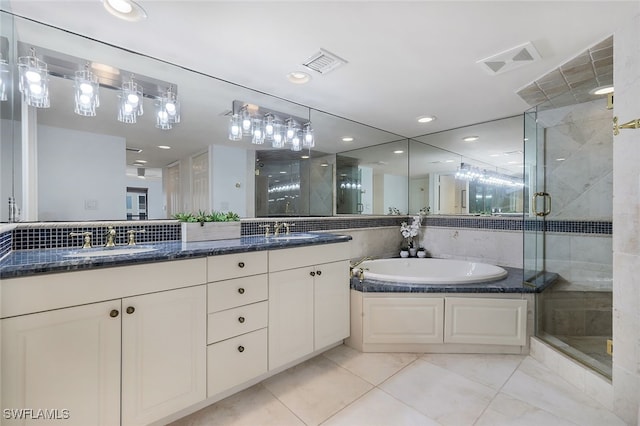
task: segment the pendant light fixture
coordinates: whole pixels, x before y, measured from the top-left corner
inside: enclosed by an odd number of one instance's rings
[[[143,115],[143,95],[142,90],[137,83],[134,82],[134,78],[132,75],[131,80],[123,83],[119,96],[119,100],[118,121],[132,124],[137,122],[137,117]]]
[[[180,104],[177,99],[177,96],[171,85],[167,90],[156,102],[156,127],[165,130],[171,129],[176,124],[180,123]]]
[[[75,105],[74,112],[79,115],[92,117],[96,115],[96,109],[99,105],[99,86],[97,78],[89,69],[89,64],[87,63],[84,70],[78,71],[75,72],[74,87],[75,93],[74,97]]]
[[[46,63],[36,57],[35,49],[31,47],[29,56],[23,56],[18,59],[19,79],[19,90],[22,94],[23,100],[27,105],[38,108],[49,108],[50,104],[49,95],[49,78]]]
[[[240,141],[245,137],[251,139],[252,144],[263,144],[267,141],[271,143],[272,148],[281,148],[288,147],[294,151],[300,151],[304,148],[312,149],[315,145],[315,140],[310,120],[291,116],[251,104],[235,100],[233,104],[229,125],[228,134],[229,140]],[[280,117],[288,117],[284,120]],[[305,123],[301,127],[300,123]]]

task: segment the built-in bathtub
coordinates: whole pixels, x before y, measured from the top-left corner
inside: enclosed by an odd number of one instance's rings
[[[390,259],[383,259],[369,260],[360,264],[357,272],[358,276],[370,279],[392,283],[404,284],[408,283],[437,285],[446,284],[463,284],[487,282],[500,280],[507,277],[508,273],[504,268],[484,263],[450,259],[394,258]]]
[[[543,283],[532,285],[524,284],[522,269],[463,260],[447,259],[394,258],[363,261],[354,268],[351,283],[351,336],[345,343],[363,352],[497,353],[512,354],[527,354],[529,350],[528,337],[533,334],[534,293],[541,291],[552,283],[548,279]]]

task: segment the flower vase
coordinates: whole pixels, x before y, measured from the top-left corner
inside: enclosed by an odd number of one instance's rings
[[[416,257],[417,252],[417,248],[409,248],[409,253],[410,257]]]

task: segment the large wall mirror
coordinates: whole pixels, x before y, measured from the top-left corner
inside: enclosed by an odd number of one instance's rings
[[[410,157],[409,178],[410,194],[409,200],[411,214],[426,210],[433,214],[512,215],[521,215],[523,211],[523,181],[524,173],[523,152],[523,116],[517,116],[440,132],[416,138],[410,141]]]
[[[515,117],[410,139],[403,137],[141,55],[1,12],[1,51],[8,64],[8,97],[1,102],[0,177],[0,201],[14,198],[22,221],[51,221],[165,219],[181,211],[215,210],[234,211],[243,216],[329,216],[335,214],[412,214],[423,209],[435,214],[509,214],[522,211],[521,187],[507,184],[522,178],[522,117]],[[260,109],[311,121],[315,134],[315,148],[308,150],[272,149],[269,144],[253,145],[250,140],[230,141],[228,124],[235,101],[256,105]],[[21,100],[18,85],[17,58],[29,55],[32,50],[49,65],[50,108],[27,107]],[[74,73],[89,66],[100,79],[100,104],[93,118],[74,113]],[[117,121],[121,83],[132,79],[144,88],[143,113],[134,124]],[[171,87],[181,104],[181,122],[168,131],[156,127],[156,97]],[[472,178],[460,179],[460,172],[492,175],[493,181]],[[0,223],[9,221],[6,203],[0,210]],[[468,143],[463,138],[474,135],[481,138]]]
[[[145,219],[169,219],[176,212],[206,210],[232,210],[244,217],[257,216],[304,215],[325,216],[334,215],[335,152],[390,141],[400,137],[383,131],[205,75],[2,12],[2,35],[13,83],[8,101],[2,103],[2,125],[0,193],[3,202],[13,196],[21,211],[19,220],[60,221]],[[255,145],[248,138],[238,141],[229,141],[229,120],[235,101],[253,105],[264,111],[311,122],[315,133],[315,149],[293,152],[288,149],[273,149],[269,143]],[[24,106],[18,91],[16,58],[29,55],[31,51],[48,64],[50,108],[37,108]],[[96,116],[81,116],[74,112],[74,72],[88,67],[100,78],[99,105]],[[121,83],[132,80],[143,88],[143,113],[134,124],[117,121]],[[156,127],[156,99],[171,87],[181,104],[181,122],[168,131]],[[7,222],[7,208],[0,209],[0,221]],[[293,187],[305,189],[297,194],[289,191]]]

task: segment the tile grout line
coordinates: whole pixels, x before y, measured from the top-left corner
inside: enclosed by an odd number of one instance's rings
[[[307,426],[310,426],[301,418],[286,404],[281,400],[272,392],[270,390],[268,387],[264,386],[263,382],[260,382],[259,385],[270,394],[292,414],[303,424]]]

